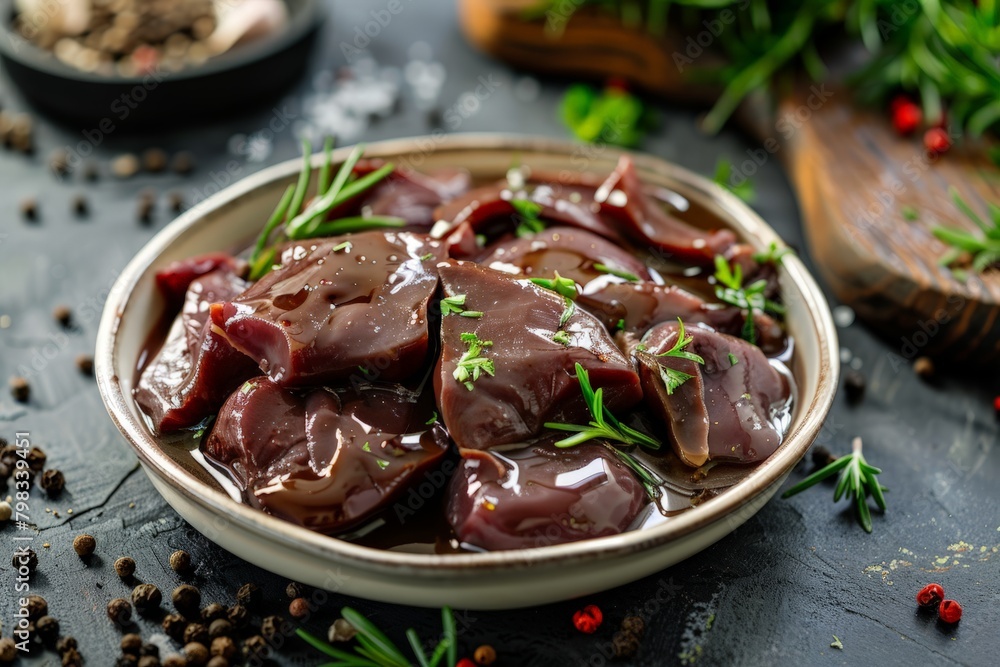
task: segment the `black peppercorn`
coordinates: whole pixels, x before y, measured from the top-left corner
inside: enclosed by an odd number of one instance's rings
[[[77,649],[73,648],[64,653],[61,654],[61,661],[62,667],[82,667],[83,663],[83,658]]]
[[[83,176],[85,180],[92,182],[98,180],[100,173],[100,169],[96,162],[91,161],[86,163],[83,170]]]
[[[140,656],[149,656],[159,658],[159,649],[157,645],[150,643],[144,643],[140,649]]]
[[[38,558],[36,553],[29,548],[15,551],[12,557],[12,565],[15,570],[22,568],[26,568],[29,578],[33,576],[38,566]]]
[[[42,471],[45,465],[47,458],[47,456],[44,451],[37,447],[32,447],[29,451],[27,457],[27,461],[30,469],[36,472]]]
[[[177,654],[173,654],[166,657],[162,662],[162,667],[188,667],[188,662],[186,658]]]
[[[270,640],[282,633],[282,627],[285,623],[284,619],[276,615],[272,615],[264,618],[261,624],[260,631],[260,635],[266,639]]]
[[[121,626],[125,626],[130,624],[132,617],[132,605],[126,600],[121,598],[117,598],[108,603],[107,610],[108,617],[114,622]]]
[[[132,602],[136,609],[141,614],[147,614],[152,612],[159,608],[162,601],[162,595],[159,589],[155,585],[149,584],[140,584],[133,589],[132,596]]]
[[[158,656],[154,655],[146,655],[140,657],[138,662],[137,667],[160,667],[160,662]]]
[[[68,153],[63,149],[56,149],[50,154],[49,161],[49,166],[54,175],[60,178],[64,177],[68,174],[70,170],[68,157]]]
[[[192,172],[194,168],[194,156],[189,152],[185,151],[181,151],[174,156],[172,166],[175,172],[179,174],[186,175]]]
[[[249,608],[256,606],[261,601],[261,591],[254,583],[246,583],[238,589],[236,598],[239,604]]]
[[[54,469],[50,469],[43,473],[40,480],[40,485],[49,497],[56,498],[61,494],[65,486],[65,478],[61,471]]]
[[[59,639],[56,645],[56,649],[59,654],[64,654],[71,650],[74,650],[78,648],[78,643],[75,637],[67,636]]]
[[[155,198],[148,196],[140,196],[137,206],[137,220],[142,224],[148,224],[152,222],[155,205]]]
[[[142,645],[142,640],[139,634],[133,633],[128,633],[123,636],[120,643],[120,648],[124,654],[129,654],[138,655]]]
[[[94,360],[92,356],[84,354],[76,356],[75,364],[80,373],[87,376],[92,376],[94,372]]]
[[[238,652],[238,648],[231,638],[223,636],[224,637],[218,637],[212,640],[210,651],[212,656],[218,656],[230,660],[236,656]]]
[[[181,642],[188,623],[180,614],[168,614],[163,619],[161,625],[166,635],[175,641]]]
[[[76,537],[73,542],[73,547],[78,556],[85,558],[91,556],[94,552],[96,548],[96,540],[92,535],[82,534]]]
[[[38,219],[38,206],[37,201],[33,198],[26,198],[21,201],[20,206],[20,210],[21,214],[25,220],[33,222]]]
[[[17,402],[26,403],[30,400],[30,386],[27,380],[22,377],[15,376],[10,379],[9,383],[12,396]]]
[[[29,595],[26,599],[26,604],[25,608],[28,614],[28,619],[31,621],[36,621],[42,617],[47,615],[48,611],[47,601],[39,595]]]
[[[124,154],[115,158],[111,163],[111,171],[116,177],[125,179],[133,176],[138,172],[140,165],[138,158],[132,154]]]
[[[631,633],[619,632],[613,636],[612,645],[615,656],[619,658],[626,658],[634,656],[637,652],[639,648],[639,641],[637,637]]]
[[[37,634],[42,643],[48,646],[53,646],[59,638],[60,625],[58,620],[51,616],[45,615],[38,619],[35,624]]]
[[[849,404],[858,404],[863,398],[866,386],[865,376],[857,370],[849,370],[845,375],[844,386],[846,397]]]
[[[69,328],[72,324],[72,311],[67,305],[58,305],[53,310],[52,316],[57,323],[64,328]]]
[[[248,624],[250,617],[248,610],[244,606],[237,604],[229,608],[227,615],[229,621],[235,629],[242,629]]]
[[[622,620],[621,627],[621,632],[629,633],[640,639],[643,637],[645,629],[645,623],[641,617],[632,615],[634,616],[627,616]]]
[[[248,658],[264,659],[268,653],[268,645],[265,639],[259,635],[255,635],[248,638],[244,641],[244,648]]]
[[[821,468],[833,463],[836,459],[828,449],[822,446],[817,446],[813,448],[811,457],[813,464],[817,468]]]
[[[169,564],[172,570],[178,573],[185,573],[190,571],[192,563],[190,555],[185,551],[179,550],[172,553],[169,559]]]
[[[7,663],[13,662],[17,658],[18,652],[17,646],[12,638],[0,638],[0,662]]]
[[[227,610],[225,606],[218,603],[209,603],[201,612],[201,618],[204,623],[209,624],[218,619],[227,619]]]
[[[301,584],[294,582],[290,582],[286,587],[285,592],[287,597],[293,600],[300,597],[304,596],[304,588]]]
[[[184,653],[187,657],[189,665],[200,667],[204,665],[208,662],[210,655],[208,650],[205,645],[199,642],[188,642],[184,647]]]
[[[171,211],[178,213],[182,211],[184,207],[184,199],[183,194],[177,191],[171,191],[168,195],[168,204]]]
[[[71,206],[72,210],[77,217],[84,217],[88,215],[89,211],[89,206],[88,201],[83,194],[78,194],[72,199]]]
[[[126,579],[132,576],[136,569],[136,563],[132,558],[125,556],[127,557],[122,557],[116,560],[114,564],[114,568],[118,576],[122,579]]]
[[[206,666],[207,667],[230,667],[230,662],[224,658],[220,656],[212,656]]]
[[[137,667],[138,661],[138,656],[129,654],[125,654],[118,657],[115,663],[115,667]]]
[[[190,585],[184,584],[174,589],[172,596],[172,600],[176,609],[187,616],[194,618],[199,617],[199,608],[201,600],[201,595],[199,589]]]
[[[211,621],[209,628],[209,634],[211,638],[215,638],[225,636],[231,636],[234,630],[232,624],[227,619],[222,618]]]
[[[206,645],[210,643],[210,638],[208,630],[203,624],[195,622],[188,625],[184,632],[183,638],[184,644],[197,643]]]
[[[143,152],[142,158],[143,168],[147,171],[153,173],[161,172],[166,168],[168,159],[167,155],[163,150],[156,148],[150,148]]]

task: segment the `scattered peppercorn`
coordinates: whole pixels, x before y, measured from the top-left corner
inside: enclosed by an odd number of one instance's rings
[[[935,366],[933,360],[925,356],[923,356],[916,359],[913,364],[913,370],[918,376],[926,380],[931,379],[935,373]]]
[[[174,589],[172,596],[172,600],[175,608],[183,614],[193,617],[199,616],[198,612],[201,600],[201,595],[199,589],[190,585],[184,584]]]
[[[171,211],[177,213],[181,212],[184,207],[184,199],[183,194],[178,191],[171,191],[168,195],[168,204]]]
[[[137,214],[137,221],[143,224],[148,224],[152,222],[155,205],[155,196],[151,196],[149,192],[144,192],[138,197]]]
[[[255,635],[248,638],[244,641],[244,648],[246,653],[249,658],[253,658],[262,659],[266,657],[268,653],[268,646],[266,641],[261,635]]]
[[[123,636],[120,643],[120,647],[123,653],[128,654],[138,655],[142,645],[142,640],[139,634],[133,633],[128,633]]]
[[[332,643],[347,642],[352,640],[357,635],[357,630],[350,622],[343,618],[339,618],[331,625],[328,631],[328,640]]]
[[[237,604],[229,608],[227,615],[228,619],[235,629],[242,629],[248,624],[250,616],[248,610],[243,605]]]
[[[291,601],[289,608],[289,613],[293,618],[300,619],[305,618],[311,612],[309,602],[304,598],[300,597]]]
[[[20,211],[23,218],[28,221],[35,222],[38,218],[38,206],[37,201],[33,198],[29,197],[22,200],[20,204]]]
[[[92,182],[98,180],[100,174],[100,170],[96,162],[90,160],[84,167],[83,174],[84,180]]]
[[[134,655],[129,654],[125,654],[118,657],[115,662],[115,667],[137,667],[138,661],[138,657]]]
[[[89,205],[86,197],[82,194],[76,194],[71,201],[71,209],[77,217],[86,217],[89,213]]]
[[[126,626],[130,624],[132,617],[132,606],[128,601],[122,598],[116,598],[109,602],[107,606],[107,615],[111,620],[121,626]]]
[[[68,154],[64,149],[54,149],[50,155],[49,160],[49,166],[54,175],[61,178],[69,174],[70,169],[69,165]]]
[[[53,310],[52,316],[54,320],[64,328],[69,328],[72,324],[72,311],[67,305],[57,305]]]
[[[630,615],[625,617],[622,621],[620,628],[622,632],[630,633],[639,639],[643,637],[645,630],[645,624],[642,618],[634,615]]]
[[[473,658],[478,665],[485,666],[491,665],[496,661],[497,655],[496,650],[490,645],[481,645],[475,650]]]
[[[939,617],[942,622],[949,624],[954,624],[960,622],[962,615],[962,607],[956,600],[945,599],[940,603],[939,610]]]
[[[183,650],[188,660],[188,664],[196,667],[200,667],[206,664],[210,656],[208,649],[201,642],[187,642]]]
[[[75,637],[67,636],[59,639],[56,645],[56,651],[61,655],[78,648],[78,643]]]
[[[92,356],[88,355],[80,355],[75,358],[75,363],[80,373],[87,376],[92,376],[94,372],[94,360]]]
[[[158,656],[154,655],[146,655],[140,657],[138,662],[137,667],[160,667],[160,662]]]
[[[30,398],[30,386],[27,380],[22,377],[16,376],[11,378],[9,382],[11,393],[14,399],[19,402],[24,403],[28,402]]]
[[[285,622],[281,616],[274,615],[263,618],[260,629],[260,635],[269,640],[274,638],[282,633],[282,627]]]
[[[261,591],[254,583],[246,583],[237,590],[237,602],[244,607],[251,608],[257,605],[261,599]]]
[[[117,559],[114,564],[114,568],[118,576],[122,579],[126,579],[130,577],[135,573],[136,567],[135,561],[130,557],[125,556]]]
[[[77,648],[73,648],[61,653],[61,661],[62,667],[82,667],[83,663],[83,659]]]
[[[32,447],[29,451],[27,457],[28,464],[30,469],[36,472],[42,471],[47,460],[47,456],[44,451],[37,447]]]
[[[212,620],[209,626],[209,635],[211,638],[215,638],[232,635],[234,631],[232,624],[225,618]]]
[[[65,486],[65,479],[63,473],[56,469],[45,470],[41,477],[40,485],[49,497],[55,498],[61,494]]]
[[[81,534],[76,537],[73,542],[73,549],[82,559],[90,556],[96,551],[96,541],[93,536],[86,534]]]
[[[181,550],[177,550],[170,555],[169,562],[171,569],[178,573],[185,573],[190,571],[192,563],[190,555],[185,551]]]
[[[212,640],[210,651],[212,656],[218,656],[230,660],[237,655],[238,649],[235,643],[230,637],[220,636]]]
[[[614,652],[616,658],[625,658],[632,657],[638,652],[639,646],[639,640],[634,634],[620,631],[613,636],[612,645]]]
[[[186,620],[179,614],[167,614],[162,621],[161,626],[166,634],[175,641],[180,642],[183,638],[185,630],[188,624]]]
[[[208,624],[219,619],[226,619],[227,615],[227,610],[225,606],[218,603],[211,603],[201,610],[201,618],[204,623]]]
[[[923,139],[924,145],[928,152],[935,154],[941,154],[948,151],[951,146],[951,140],[946,130],[940,127],[935,127],[927,130],[924,135]]]
[[[595,605],[589,605],[574,613],[573,618],[574,627],[579,631],[586,634],[593,634],[601,626],[603,619],[603,614],[599,608]]]
[[[12,567],[16,570],[22,567],[26,568],[29,577],[33,576],[38,566],[38,559],[37,554],[30,548],[28,549],[15,551],[12,557]]]
[[[26,603],[25,607],[30,621],[35,621],[48,614],[48,608],[47,601],[39,595],[29,595],[26,599]]]
[[[212,656],[206,666],[207,667],[230,667],[230,662],[224,658],[220,656]]]
[[[301,597],[304,595],[304,588],[301,584],[294,582],[290,582],[286,587],[285,591],[286,595],[289,599],[293,599]]]
[[[159,656],[159,648],[155,644],[149,643],[144,643],[140,649],[140,656],[150,656],[158,658]]]
[[[184,644],[196,643],[206,645],[210,643],[210,638],[208,628],[201,623],[193,622],[188,625],[184,632],[183,638]]]
[[[858,371],[852,369],[847,372],[845,376],[844,387],[847,400],[849,404],[857,404],[862,400],[866,386],[866,380],[864,375]]]
[[[187,667],[188,663],[186,658],[178,654],[173,654],[166,657],[162,662],[162,667]]]
[[[922,120],[922,112],[919,106],[905,96],[897,96],[893,101],[891,106],[892,124],[897,133],[903,136],[909,135],[916,131]]]
[[[0,639],[0,662],[4,662],[7,663],[12,662],[17,658],[18,652],[17,646],[12,638],[6,637]]]
[[[922,607],[938,607],[944,598],[944,591],[942,585],[935,583],[931,583],[922,588],[917,594],[916,599],[918,604]]]
[[[158,609],[162,602],[162,595],[160,590],[153,584],[144,583],[137,586],[133,589],[132,596],[132,602],[137,611],[141,614],[148,614]]]
[[[58,619],[47,615],[42,617],[36,622],[35,627],[38,636],[42,643],[48,646],[53,646],[59,638],[60,625]]]
[[[0,524],[7,522],[11,517],[13,513],[13,509],[9,503],[5,501],[0,501]],[[7,464],[0,464],[5,466]]]
[[[153,173],[157,173],[161,172],[166,168],[168,160],[167,154],[161,149],[157,148],[150,148],[143,152],[142,158],[143,168],[147,171]]]
[[[194,168],[194,157],[189,151],[180,151],[173,157],[172,167],[175,172],[179,174],[186,175],[192,172]]]
[[[139,170],[140,165],[137,157],[132,154],[124,154],[114,159],[111,163],[111,169],[113,174],[119,178],[126,179],[135,175]]]

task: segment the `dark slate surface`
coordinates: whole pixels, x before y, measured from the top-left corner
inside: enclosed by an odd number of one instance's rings
[[[995,664],[1000,591],[1000,455],[996,450],[997,425],[991,406],[997,380],[946,377],[933,387],[917,379],[902,356],[913,353],[902,341],[878,341],[859,323],[840,331],[842,347],[859,360],[869,380],[866,402],[852,409],[840,396],[819,440],[836,452],[846,452],[853,435],[864,437],[869,461],[883,468],[891,510],[876,518],[874,535],[863,534],[846,508],[833,506],[828,487],[786,501],[774,500],[732,535],[684,563],[639,582],[580,601],[513,612],[459,614],[463,654],[483,643],[493,644],[501,655],[498,665],[605,665],[615,624],[627,613],[640,613],[649,629],[635,664]],[[101,304],[119,269],[170,217],[161,196],[152,228],[135,223],[136,194],[141,188],[180,189],[192,200],[226,168],[228,137],[266,127],[274,113],[267,108],[219,124],[188,127],[150,137],[108,136],[94,152],[101,159],[152,144],[195,151],[199,167],[190,179],[167,175],[84,184],[78,175],[62,183],[47,173],[44,157],[55,147],[78,141],[80,135],[48,122],[38,122],[38,153],[33,159],[0,150],[0,315],[10,316],[10,328],[0,329],[0,374],[4,379],[28,367],[34,397],[25,407],[0,394],[0,436],[26,429],[67,477],[67,494],[53,502],[35,490],[31,496],[34,545],[42,562],[31,590],[46,597],[66,632],[76,636],[89,665],[113,665],[120,635],[103,615],[107,600],[128,593],[110,565],[124,553],[137,559],[139,577],[169,591],[179,580],[166,564],[172,549],[186,548],[199,564],[195,579],[206,599],[232,603],[237,586],[250,580],[265,588],[271,611],[284,608],[283,581],[223,551],[195,532],[159,498],[105,412],[93,381],[75,371],[73,358],[93,349]],[[526,104],[514,94],[519,75],[471,50],[462,40],[448,2],[409,4],[372,42],[370,50],[382,64],[404,65],[410,44],[424,39],[448,69],[440,106],[445,110],[484,75],[502,82],[475,114],[461,121],[461,131],[513,131],[563,137],[554,109],[565,83],[545,82],[538,100]],[[740,161],[753,146],[734,132],[712,139],[696,133],[692,112],[663,108],[663,128],[648,139],[643,150],[708,174],[721,154]],[[341,605],[350,604],[368,614],[400,641],[407,626],[431,636],[438,629],[438,613],[333,596],[307,625],[321,635]],[[758,211],[793,244],[802,247],[798,212],[780,166],[772,159],[757,172]],[[343,65],[340,43],[385,3],[338,3],[314,67]],[[925,582],[937,580],[966,607],[962,624],[949,630],[915,611],[914,594]],[[400,113],[369,128],[367,140],[427,133],[434,123],[405,100]],[[15,599],[9,558],[16,530],[0,527],[0,618],[7,637]],[[601,605],[608,620],[595,636],[580,636],[569,623],[572,612],[586,602]],[[275,650],[274,663],[283,665],[319,664],[321,658],[294,639]],[[85,566],[71,550],[72,536],[85,531],[98,537],[98,556]],[[298,150],[291,129],[279,131],[268,164],[294,156]],[[39,224],[24,224],[16,213],[19,200],[30,195],[39,197],[42,212]],[[77,326],[63,333],[49,315],[58,303],[72,306]],[[78,220],[68,213],[73,194],[86,191],[93,209],[89,219]],[[311,74],[274,107],[296,115]],[[7,108],[24,108],[22,101],[4,80],[0,92]],[[24,664],[56,665],[55,655],[46,652]],[[238,177],[264,166],[237,161]],[[143,635],[154,638],[155,623],[141,621]],[[829,647],[835,634],[844,642],[842,652]],[[799,479],[810,467],[804,462],[793,476]]]

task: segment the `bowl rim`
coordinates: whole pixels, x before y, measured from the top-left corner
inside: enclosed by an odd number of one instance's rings
[[[293,12],[286,0],[282,0],[289,9],[289,20],[285,28],[276,34],[257,39],[214,57],[195,67],[186,67],[176,72],[160,71],[160,80],[164,83],[207,77],[245,66],[284,51],[300,41],[306,34],[317,28],[324,18],[324,13],[318,0],[302,0],[300,10]],[[65,80],[104,86],[134,86],[148,84],[151,74],[127,76],[114,75],[108,76],[77,69],[61,61],[51,53],[37,46],[14,29],[12,15],[15,10],[13,0],[0,0],[0,56],[43,74]]]
[[[161,451],[155,437],[130,409],[132,398],[124,393],[118,376],[117,333],[130,304],[133,289],[165,249],[195,228],[208,215],[265,185],[292,177],[301,170],[302,158],[294,158],[247,176],[189,209],[155,235],[125,267],[109,293],[98,331],[94,369],[102,399],[114,423],[136,452],[147,471],[165,480],[191,501],[266,540],[281,539],[316,556],[340,561],[389,575],[449,576],[515,567],[564,565],[568,562],[624,556],[671,542],[721,521],[782,480],[806,452],[821,429],[837,390],[839,371],[837,336],[830,309],[819,287],[796,254],[786,255],[781,269],[801,293],[801,308],[805,309],[819,344],[817,385],[811,403],[795,408],[802,416],[779,449],[739,483],[710,501],[655,526],[610,536],[563,544],[484,553],[436,554],[398,552],[359,545],[308,530],[235,501],[222,491],[209,487]],[[431,139],[436,150],[452,153],[505,150],[526,155],[537,153],[570,157],[582,144],[527,135],[488,133],[473,133],[392,139],[367,144],[367,157],[389,157],[418,153]],[[737,197],[700,175],[656,157],[608,148],[605,153],[612,160],[623,154],[631,155],[640,171],[655,171],[714,201],[719,213],[747,240],[763,248],[774,242],[785,247],[777,233]],[[353,147],[347,146],[334,151],[334,162],[342,162]],[[322,154],[313,155],[314,166],[322,163]]]

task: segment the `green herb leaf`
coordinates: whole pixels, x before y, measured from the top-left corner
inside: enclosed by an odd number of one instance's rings
[[[738,357],[734,354],[730,352],[728,355],[728,359],[731,365],[731,367],[736,365],[740,362],[739,361]]]
[[[692,378],[693,376],[684,372],[660,365],[659,367],[661,378],[665,385],[668,395],[672,395],[676,389]]]
[[[556,271],[553,279],[537,278],[531,278],[530,281],[539,286],[549,290],[554,291],[568,299],[575,300],[578,295],[577,285],[574,280],[560,276]]]
[[[552,341],[568,346],[572,344],[572,340],[567,332],[560,330],[555,333],[552,337]]]
[[[780,247],[776,241],[772,241],[769,246],[767,251],[753,254],[753,259],[759,264],[771,264],[775,266],[781,266],[785,255],[794,254],[790,248],[786,247]]]
[[[624,279],[630,282],[639,282],[640,278],[632,273],[619,269],[612,268],[600,263],[595,263],[594,268],[598,271]]]
[[[485,349],[493,345],[493,341],[483,341],[474,333],[465,332],[460,335],[460,339],[468,345],[468,349],[459,360],[452,376],[459,382],[465,385],[469,391],[473,391],[473,383],[480,378],[483,372],[490,376],[494,376],[495,372],[494,360],[481,356]]]
[[[705,363],[704,358],[696,354],[686,351],[685,348],[693,342],[693,337],[686,334],[685,326],[682,320],[678,316],[678,337],[672,348],[655,356],[661,357],[666,356],[686,359],[702,365]]]
[[[441,301],[441,311],[442,315],[447,315],[452,313],[461,314],[464,310],[464,306],[466,299],[466,294],[458,294],[452,296],[443,298]]]

